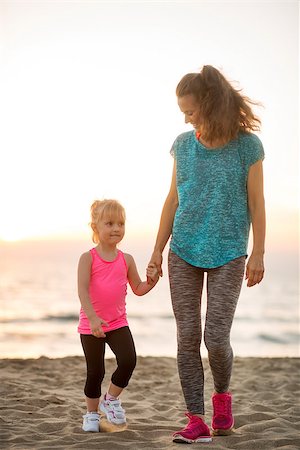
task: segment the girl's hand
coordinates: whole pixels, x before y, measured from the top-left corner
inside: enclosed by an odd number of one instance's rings
[[[259,255],[251,254],[246,267],[246,272],[245,279],[248,280],[247,285],[249,287],[251,287],[261,282],[264,276],[264,266],[263,255]]]
[[[106,322],[99,317],[97,315],[96,317],[90,320],[90,325],[92,333],[95,337],[100,338],[106,337],[106,336],[102,328],[102,325],[108,326],[107,322]]]
[[[156,284],[159,278],[159,276],[158,271],[154,263],[149,263],[147,269],[146,268],[147,282],[150,285]]]

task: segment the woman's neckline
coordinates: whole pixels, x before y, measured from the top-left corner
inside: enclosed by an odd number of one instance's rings
[[[201,139],[200,135],[198,138],[198,133],[196,132],[194,132],[194,135],[195,139],[200,146],[207,151],[213,151],[222,150],[226,148],[232,141],[230,141],[226,143],[221,145],[215,146],[212,147],[208,146],[202,142],[201,143]]]

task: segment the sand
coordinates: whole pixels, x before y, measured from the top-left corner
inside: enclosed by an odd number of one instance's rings
[[[85,362],[83,357],[69,357],[58,359],[50,359],[43,357],[35,360],[7,359],[0,360],[1,390],[1,411],[0,422],[1,430],[0,449],[83,449],[113,450],[124,449],[174,449],[182,448],[182,444],[172,443],[171,434],[186,423],[184,404],[177,372],[176,360],[171,358],[139,357],[136,369],[129,386],[122,394],[122,401],[127,415],[128,423],[126,428],[118,427],[111,430],[103,420],[101,433],[86,433],[81,430],[82,416],[86,410],[82,391],[85,378]],[[249,450],[270,449],[300,449],[300,413],[299,402],[300,358],[236,358],[234,368],[231,387],[234,397],[235,431],[232,435],[224,437],[214,437],[211,444],[192,444],[192,448],[207,447],[212,450],[217,449],[245,449]],[[212,379],[207,360],[204,360],[206,383],[205,393],[207,422],[210,423],[212,410],[210,399],[212,388]],[[115,365],[114,359],[106,359],[106,375],[103,386],[105,390]]]

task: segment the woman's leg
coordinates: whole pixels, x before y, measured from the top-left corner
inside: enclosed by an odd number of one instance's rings
[[[177,340],[178,346],[177,361],[180,380],[188,411],[193,414],[204,415],[204,403],[203,394],[204,378],[202,362],[200,353],[201,335],[201,297],[203,285],[203,279],[204,271],[189,264],[177,256],[174,252],[169,251],[169,276],[172,304],[177,326]]]
[[[216,392],[221,393],[228,391],[231,376],[233,360],[233,354],[230,342],[230,333],[233,319],[242,284],[245,265],[245,257],[243,256],[233,260],[221,267],[214,269],[208,269],[207,282],[207,310],[205,326],[204,338],[208,353],[209,361],[212,372]]]
[[[86,397],[87,409],[89,412],[98,410],[99,400],[101,393],[101,384],[103,380],[105,372],[104,362],[105,346],[105,338],[98,338],[92,335],[85,335],[81,334],[80,337],[86,361],[87,371],[87,376],[84,391]]]

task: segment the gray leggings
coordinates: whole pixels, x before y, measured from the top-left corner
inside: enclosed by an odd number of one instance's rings
[[[172,304],[177,326],[177,341],[178,345],[177,354],[178,371],[184,396],[188,411],[195,414],[204,414],[204,376],[200,350],[200,345],[202,337],[201,316],[201,301],[204,273],[207,272],[207,308],[204,335],[204,341],[208,351],[209,362],[213,377],[215,391],[220,393],[225,392],[229,389],[233,359],[233,354],[230,342],[230,331],[243,279],[245,267],[245,256],[239,257],[220,267],[211,269],[198,268],[187,263],[170,250],[168,261],[169,276]]]

